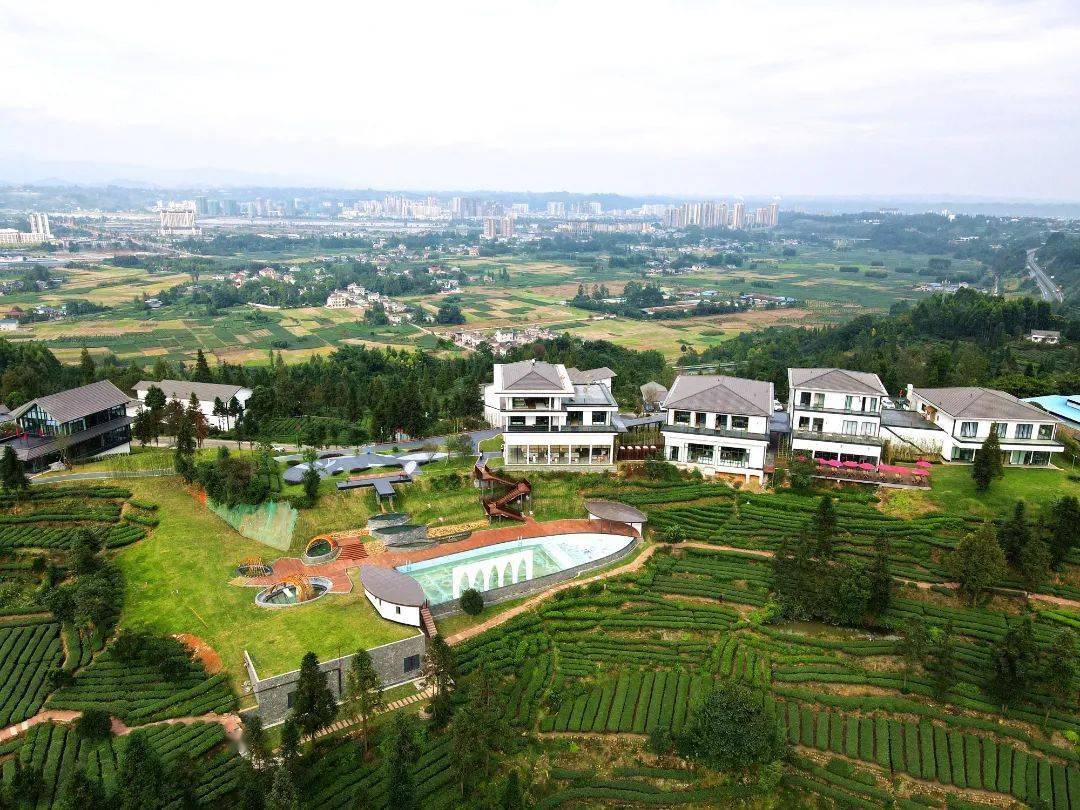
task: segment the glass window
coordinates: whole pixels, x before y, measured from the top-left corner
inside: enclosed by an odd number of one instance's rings
[[[1033,425],[1031,424],[1022,423],[1017,425],[1015,437],[1018,439],[1029,439],[1032,437],[1033,429]]]
[[[842,433],[849,435],[853,435],[857,434],[858,428],[858,422],[854,420],[843,420]]]
[[[825,403],[825,397],[824,393],[815,393],[813,396],[813,408],[818,409],[823,408]]]
[[[845,397],[845,410],[852,411],[855,407],[855,402],[856,398],[850,394]]]
[[[610,464],[610,448],[605,445],[603,446],[592,446],[592,464]]]
[[[523,427],[526,423],[524,416],[511,416],[509,419],[509,425],[512,427]]]
[[[550,458],[552,464],[557,464],[564,465],[569,463],[570,456],[569,451],[569,447],[565,445],[555,445],[550,448]]]
[[[717,449],[718,451],[717,464],[742,467],[747,466],[749,455],[749,451],[744,448],[721,447]]]
[[[810,417],[803,416],[799,418],[798,428],[801,430],[808,430],[810,427]]]
[[[675,445],[668,446],[668,456],[669,460],[674,461],[679,461],[680,450],[679,446]]]
[[[728,414],[716,414],[715,419],[715,428],[718,430],[726,430],[728,427]]]
[[[677,410],[673,412],[673,419],[675,424],[679,424],[690,425],[690,411],[681,411]]]
[[[1054,426],[1051,424],[1040,424],[1038,430],[1038,438],[1044,440],[1049,440],[1053,438],[1054,432]]]
[[[570,463],[574,465],[584,465],[589,463],[590,448],[587,446],[575,445],[570,447]]]
[[[863,422],[862,425],[862,434],[866,436],[876,436],[876,425],[872,422]]]
[[[731,416],[731,430],[747,430],[749,426],[749,417],[745,416]]]
[[[406,673],[420,669],[421,655],[412,655],[404,658],[403,661],[403,672]]]
[[[824,419],[819,418],[815,418],[812,422],[812,427],[811,429],[815,432],[823,432]]]
[[[868,404],[866,410],[872,413],[878,412],[878,400],[875,396],[868,399]]]
[[[960,427],[960,436],[964,438],[974,438],[977,434],[978,422],[961,422]]]
[[[526,463],[526,455],[524,446],[516,445],[511,445],[506,448],[506,455],[507,463],[517,465]]]
[[[608,424],[608,417],[607,412],[601,411],[592,411],[592,424],[597,425],[604,425]]]
[[[992,423],[991,430],[997,433],[998,437],[1002,438],[1006,437],[1008,424],[1004,422],[999,422],[997,423]]]
[[[713,464],[713,447],[709,445],[689,444],[687,447],[687,461],[699,464]]]
[[[698,428],[702,428],[706,427],[707,414],[703,412],[694,412],[694,426]]]
[[[799,402],[801,406],[809,406],[811,401],[811,396],[810,392],[805,392],[800,392],[799,398]]]

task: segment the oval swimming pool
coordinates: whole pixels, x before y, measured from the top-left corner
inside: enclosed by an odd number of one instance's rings
[[[486,591],[537,578],[595,561],[616,553],[634,542],[636,537],[601,533],[577,533],[528,538],[450,554],[428,560],[398,566],[397,570],[416,579],[432,606],[458,598],[463,591],[469,588]]]

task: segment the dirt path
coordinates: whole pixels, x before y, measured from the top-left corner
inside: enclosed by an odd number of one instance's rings
[[[572,579],[534,596],[522,603],[486,621],[445,638],[448,644],[453,645],[469,639],[503,623],[525,612],[541,602],[547,600],[555,593],[563,590],[639,570],[658,548],[664,547],[659,544],[653,544],[644,548],[633,561],[627,564],[584,579]]]
[[[143,728],[165,724],[177,724],[188,725],[201,722],[215,722],[221,724],[230,739],[238,738],[241,731],[241,722],[238,715],[232,713],[226,714],[208,713],[200,716],[188,716],[168,719],[131,727],[116,717],[111,718],[111,727],[114,735],[123,736]],[[47,722],[71,724],[82,715],[82,711],[56,710],[44,710],[28,719],[0,730],[0,743],[6,742],[25,733],[34,726]]]

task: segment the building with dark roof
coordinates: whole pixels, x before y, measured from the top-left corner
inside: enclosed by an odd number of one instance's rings
[[[747,480],[752,476],[763,482],[769,436],[769,419],[773,411],[774,385],[769,382],[719,375],[681,375],[676,379],[659,407],[666,412],[666,421],[661,427],[667,460],[681,467],[701,470],[706,475],[722,474],[741,475]]]
[[[388,620],[417,627],[421,626],[421,608],[428,602],[421,585],[413,577],[392,568],[373,565],[361,565],[359,571],[360,581],[366,596],[378,613]]]
[[[527,360],[508,364],[496,363],[493,368],[493,382],[484,387],[485,418],[493,426],[503,430],[504,462],[510,467],[588,468],[609,468],[614,465],[616,452],[615,438],[620,429],[615,421],[618,408],[611,390],[612,370],[604,368],[583,371],[537,360]]]
[[[788,368],[788,410],[791,420],[791,446],[793,453],[820,458],[878,464],[884,440],[881,436],[881,400],[889,394],[876,374],[835,368]]]
[[[1061,452],[1065,447],[1056,437],[1058,421],[1053,415],[1036,406],[1002,391],[980,387],[915,388],[909,384],[907,394],[910,409],[919,413],[943,431],[941,455],[944,460],[971,462],[992,430],[997,434],[1005,464],[1016,466],[1046,466],[1050,464],[1054,453]]]
[[[3,440],[3,445],[11,447],[31,472],[41,470],[55,462],[84,459],[104,455],[130,452],[130,418],[125,414],[130,398],[107,379],[84,386],[34,399],[13,410],[10,417],[17,426],[17,433]]]

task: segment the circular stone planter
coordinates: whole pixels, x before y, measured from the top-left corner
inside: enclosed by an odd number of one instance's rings
[[[329,562],[335,559],[339,556],[341,550],[339,545],[328,538],[317,538],[310,542],[301,557],[302,562],[307,565],[316,565]]]
[[[373,533],[376,529],[407,524],[409,520],[409,514],[402,512],[392,512],[374,515],[369,518],[367,524]]]
[[[274,609],[292,607],[305,604],[310,604],[325,595],[329,590],[331,582],[327,577],[309,577],[315,595],[310,598],[302,601],[296,598],[295,592],[292,588],[281,589],[279,583],[258,592],[255,597],[255,603],[261,607]]]
[[[379,528],[372,528],[371,533],[372,537],[383,542],[389,547],[395,547],[431,543],[427,537],[427,526],[407,523]]]

